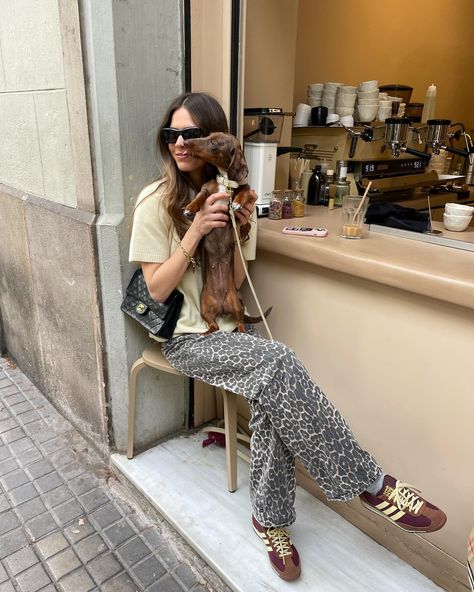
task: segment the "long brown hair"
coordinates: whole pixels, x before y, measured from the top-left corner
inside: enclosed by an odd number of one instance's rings
[[[200,189],[193,186],[187,174],[180,171],[171,155],[168,145],[162,139],[162,129],[170,126],[173,115],[176,110],[182,107],[186,108],[195,124],[200,128],[205,136],[213,132],[221,132],[228,133],[228,125],[225,113],[216,99],[207,93],[191,93],[187,92],[180,95],[171,103],[162,121],[157,135],[156,146],[162,156],[163,162],[162,189],[166,202],[167,210],[177,231],[180,238],[182,238],[190,224],[190,220],[183,216],[183,210],[190,198],[190,189]],[[209,165],[207,179],[212,178],[217,172],[215,168]]]

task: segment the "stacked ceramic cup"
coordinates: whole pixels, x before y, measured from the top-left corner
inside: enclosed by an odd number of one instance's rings
[[[312,107],[322,106],[321,105],[323,90],[323,83],[314,83],[308,85],[307,94],[307,103]]]
[[[378,80],[367,81],[361,82],[357,88],[357,120],[360,122],[371,122],[376,119],[379,107],[379,99]]]
[[[463,231],[467,229],[473,217],[474,211],[474,207],[462,204],[454,203],[445,203],[445,212],[443,215],[443,221],[446,229],[452,231]]]
[[[357,96],[357,88],[354,86],[344,85],[337,88],[335,104],[335,112],[340,118],[341,123],[348,126],[352,126],[354,123],[353,115]]]
[[[379,92],[379,100],[377,116],[377,121],[384,122],[388,118],[393,116],[392,109],[392,99],[385,93]]]
[[[321,104],[327,108],[329,114],[335,113],[336,94],[338,87],[343,86],[343,83],[327,82],[323,84],[323,90]]]

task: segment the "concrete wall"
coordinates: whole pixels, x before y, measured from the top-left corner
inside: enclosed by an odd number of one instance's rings
[[[6,245],[0,250],[0,314],[4,328],[0,343],[47,396],[104,453],[112,446],[126,448],[129,367],[150,342],[146,332],[123,316],[119,308],[132,270],[128,260],[129,217],[137,192],[158,174],[154,144],[158,124],[170,100],[183,90],[183,45],[181,3],[164,0],[0,0],[0,184],[0,233]],[[145,446],[183,426],[187,411],[188,383],[185,379],[144,371],[140,377],[136,429],[136,447]]]
[[[43,196],[52,201],[73,207],[77,205],[79,191],[84,191],[83,161],[84,153],[80,146],[84,136],[77,132],[76,122],[81,110],[81,95],[73,82],[77,69],[70,59],[79,42],[73,31],[78,32],[77,3],[64,0],[0,0],[0,124],[0,182],[33,194]]]
[[[96,225],[96,232],[105,341],[106,392],[111,411],[112,445],[120,450],[126,448],[128,401],[128,378],[130,366],[150,342],[146,332],[132,320],[125,318],[120,308],[126,286],[132,274],[132,267],[128,262],[129,226],[133,204],[140,189],[159,175],[154,143],[157,129],[170,101],[183,90],[183,40],[181,3],[164,0],[84,0],[82,10],[83,34],[92,150],[96,180],[96,196],[99,214]],[[139,377],[136,422],[136,448],[147,446],[160,438],[184,426],[187,410],[188,382],[183,378],[144,369]]]
[[[53,403],[91,440],[102,450],[107,450],[108,436],[102,358],[102,343],[94,233],[95,212],[81,48],[78,4],[69,0],[0,0],[0,135],[0,235],[3,239],[0,254],[0,307],[4,330],[2,345]]]

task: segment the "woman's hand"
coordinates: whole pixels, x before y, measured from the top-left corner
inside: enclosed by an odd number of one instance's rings
[[[251,215],[255,208],[255,203],[257,199],[257,193],[253,190],[249,190],[249,192],[251,199],[248,203],[239,210],[235,210],[235,215],[237,226],[239,227],[243,226],[249,222]]]
[[[207,235],[213,228],[225,227],[228,221],[228,195],[224,192],[219,192],[211,195],[207,198],[203,206],[196,214],[190,228],[196,231],[202,236]],[[220,202],[220,200],[226,200],[226,202]]]

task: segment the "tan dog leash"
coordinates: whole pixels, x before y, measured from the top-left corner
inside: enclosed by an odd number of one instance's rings
[[[232,206],[232,195],[233,191],[231,187],[226,186],[226,190],[229,196],[229,214],[236,238],[236,243],[238,247],[239,254],[243,265],[246,277],[253,295],[266,330],[269,337],[273,342],[273,337],[265,317],[252,282],[248,271],[246,262],[244,258],[240,242],[240,238],[237,227],[234,210]]]

